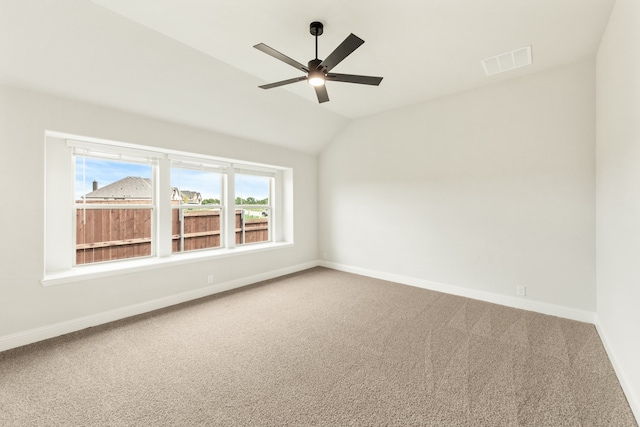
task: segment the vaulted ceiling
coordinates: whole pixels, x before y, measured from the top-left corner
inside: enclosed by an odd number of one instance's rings
[[[232,1],[191,0],[0,0],[0,82],[42,91],[307,152],[318,152],[351,120],[594,57],[615,0],[393,0],[325,0],[319,3],[296,0],[254,0]],[[385,77],[380,87],[330,82],[327,86],[331,102],[318,104],[313,88],[303,82],[266,91],[256,86],[298,76],[303,73],[251,47],[261,41],[304,64],[314,57],[314,40],[309,31],[310,21],[324,22],[324,33],[319,39],[319,58],[325,57],[352,32],[366,42],[332,71]],[[534,64],[487,78],[480,64],[480,60],[531,44]]]

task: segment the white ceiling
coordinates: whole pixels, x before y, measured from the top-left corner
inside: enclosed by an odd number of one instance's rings
[[[614,0],[348,0],[325,0],[319,3],[296,0],[245,0],[241,1],[179,0],[0,0],[0,81],[213,130],[308,152],[319,152],[350,120],[594,57]],[[319,57],[325,57],[352,32],[366,42],[332,71],[385,77],[380,87],[331,82],[327,86],[331,102],[319,105],[312,88],[304,82],[268,90],[258,89],[258,85],[298,76],[303,73],[251,47],[260,41],[304,64],[314,57],[314,39],[309,33],[309,23],[317,19],[325,24],[324,33],[319,39]],[[482,59],[532,44],[533,65],[486,78],[480,63]]]

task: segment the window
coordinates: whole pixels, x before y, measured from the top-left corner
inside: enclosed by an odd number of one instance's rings
[[[216,167],[203,164],[172,160],[171,177],[172,233],[172,252],[180,252],[221,247],[224,235],[222,225],[223,210],[221,201],[222,173],[216,171]]]
[[[152,255],[152,212],[155,207],[152,195],[152,167],[146,165],[82,156],[75,156],[76,194],[74,205],[75,215],[76,265],[88,263]],[[87,176],[96,178],[87,186]],[[99,187],[100,183],[106,185]]]
[[[74,277],[92,271],[91,266],[109,265],[109,271],[145,264],[127,264],[137,260],[201,259],[202,255],[231,254],[236,245],[246,247],[239,254],[253,249],[252,244],[292,243],[292,171],[286,168],[246,163],[209,156],[92,139],[85,139],[49,132],[46,139],[45,262],[45,281],[52,277]]]
[[[156,158],[147,156],[142,153],[114,153],[109,150],[93,151],[84,144],[71,142],[74,168],[74,195],[73,212],[75,254],[73,265],[78,265],[154,255],[154,244],[152,235],[154,212],[156,208],[154,195]]]
[[[270,202],[273,183],[273,175],[267,172],[251,171],[238,171],[235,175],[235,182],[236,226],[237,230],[236,239],[236,244],[244,244],[270,241],[271,237],[270,224],[270,219],[272,215],[272,210]]]

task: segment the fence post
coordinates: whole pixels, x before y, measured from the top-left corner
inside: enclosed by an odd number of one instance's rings
[[[244,215],[245,217],[244,210],[243,208],[240,213],[241,227],[241,244],[243,244],[246,242],[245,237],[245,220]]]

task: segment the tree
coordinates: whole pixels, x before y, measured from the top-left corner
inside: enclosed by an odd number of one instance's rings
[[[244,199],[240,197],[236,197],[235,202],[236,205],[268,205],[269,200],[268,197],[264,199],[257,200],[255,197],[250,196],[245,199]]]
[[[207,199],[202,200],[201,204],[206,205],[210,204],[214,205],[218,205],[220,204],[220,200],[218,199],[209,198]]]

